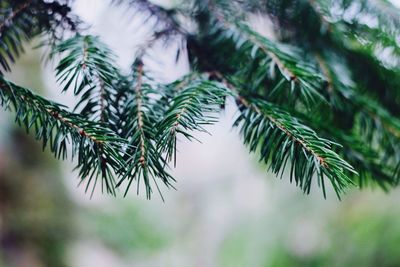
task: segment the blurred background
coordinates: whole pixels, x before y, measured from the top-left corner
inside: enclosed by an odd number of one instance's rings
[[[178,180],[177,191],[163,191],[165,202],[155,194],[150,202],[132,192],[127,198],[105,196],[97,192],[91,199],[78,184],[77,173],[72,171],[73,163],[55,161],[48,152],[43,153],[40,145],[14,125],[11,114],[0,111],[0,220],[0,267],[88,267],[166,266],[181,267],[246,266],[263,267],[318,266],[340,267],[351,266],[371,266],[394,267],[400,265],[400,190],[382,192],[379,188],[349,191],[340,202],[331,191],[326,201],[318,190],[307,197],[286,179],[281,180],[266,172],[253,155],[249,155],[231,126],[236,111],[229,104],[216,125],[208,128],[212,135],[197,135],[202,143],[180,142],[177,168],[173,171]],[[90,27],[87,31],[98,35],[117,52],[122,66],[128,69],[138,47],[148,36],[145,27],[138,28],[142,20],[129,14],[122,8],[110,7],[106,1],[77,0],[74,9]],[[18,61],[10,78],[20,84],[37,89],[60,102],[73,104],[72,96],[61,95],[53,75],[54,64],[43,65],[43,50],[26,47],[27,52]],[[166,81],[171,81],[188,71],[187,62],[174,63],[174,56],[155,50],[153,59],[148,59],[157,74]]]

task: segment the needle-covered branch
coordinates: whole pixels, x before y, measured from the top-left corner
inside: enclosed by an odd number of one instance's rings
[[[141,46],[133,61],[133,70],[131,74],[120,70],[113,52],[97,37],[80,33],[65,40],[64,29],[75,29],[79,19],[71,15],[69,0],[5,0],[0,2],[0,65],[2,70],[10,70],[10,65],[22,51],[22,44],[45,32],[49,41],[42,44],[51,48],[52,55],[61,57],[55,71],[63,91],[72,90],[77,100],[74,113],[23,88],[7,81],[1,76],[1,106],[16,111],[16,122],[28,130],[32,129],[36,135],[57,157],[66,158],[69,145],[73,156],[77,157],[81,180],[93,187],[99,178],[108,192],[114,194],[118,186],[126,185],[125,193],[136,184],[137,191],[144,186],[148,199],[160,182],[170,188],[175,180],[171,177],[169,163],[176,158],[177,144],[180,139],[196,140],[196,132],[207,132],[207,125],[216,122],[218,112],[224,108],[225,98],[233,95],[238,102],[240,115],[234,124],[240,128],[246,145],[278,176],[287,170],[291,181],[296,183],[305,193],[310,192],[312,184],[319,184],[326,195],[325,184],[329,181],[339,196],[355,182],[359,187],[376,183],[386,190],[400,182],[400,85],[399,11],[387,1],[357,0],[291,0],[287,1],[273,0],[263,1],[197,0],[162,7],[149,0],[115,0],[116,6],[132,9],[152,38]],[[177,62],[188,62],[188,73],[182,79],[166,84],[153,71],[152,64],[147,64],[157,49],[164,50],[167,45]],[[254,22],[255,17],[265,25],[261,32]]]
[[[86,189],[90,186],[95,187],[99,179],[102,185],[108,193],[115,194],[115,183],[113,174],[113,170],[119,170],[124,166],[123,159],[120,153],[125,141],[117,136],[111,131],[101,124],[89,121],[80,115],[69,112],[61,105],[34,94],[29,90],[11,83],[0,76],[0,92],[1,104],[4,109],[15,112],[15,120],[17,124],[26,129],[27,132],[33,131],[36,139],[41,140],[44,148],[48,147],[57,158],[67,159],[68,151],[71,151],[71,158],[77,158],[77,166],[82,182],[87,184]]]
[[[211,32],[215,37],[215,45],[223,45],[226,40],[230,40],[235,47],[234,56],[243,61],[253,61],[256,65],[246,64],[241,68],[237,70],[237,75],[241,75],[244,77],[251,77],[256,83],[253,88],[263,87],[267,80],[273,80],[277,81],[272,89],[268,93],[269,98],[278,96],[287,100],[291,99],[293,103],[300,101],[304,103],[307,107],[312,107],[319,103],[326,102],[326,98],[325,81],[323,76],[316,67],[314,62],[306,56],[306,52],[299,48],[292,45],[285,44],[274,41],[258,33],[243,21],[233,21],[227,18],[223,11],[217,9],[214,13],[215,19]]]
[[[118,187],[127,180],[128,183],[126,187],[125,194],[126,195],[134,180],[136,180],[137,186],[137,192],[139,193],[141,180],[143,180],[147,198],[150,198],[152,191],[152,183],[156,186],[161,196],[161,192],[158,186],[159,180],[168,187],[171,187],[174,180],[171,175],[167,172],[168,166],[160,153],[157,149],[157,130],[155,127],[157,119],[153,110],[154,99],[150,96],[156,93],[150,85],[146,83],[144,75],[143,64],[139,59],[134,69],[134,80],[125,104],[125,108],[123,112],[126,120],[123,124],[120,134],[129,141],[129,146],[126,151],[126,159],[127,164],[126,173],[122,175],[118,183]]]
[[[362,165],[361,170],[367,169],[372,170],[376,174],[367,179],[364,177],[370,172],[360,171],[360,177],[365,185],[369,180],[378,182],[378,184],[385,188],[387,183],[393,185],[397,184],[399,179],[398,166],[400,162],[400,121],[389,112],[388,110],[372,97],[366,94],[365,90],[361,90],[355,87],[355,82],[347,78],[347,82],[341,82],[339,70],[341,70],[341,64],[336,63],[336,68],[332,67],[332,63],[327,55],[324,56],[318,55],[321,69],[329,82],[330,94],[330,102],[334,105],[336,109],[348,114],[347,118],[354,123],[350,126],[354,128],[350,134],[340,133],[335,129],[328,127],[322,122],[317,124],[321,130],[327,128],[332,135],[335,131],[334,137],[346,135],[345,139],[339,138],[338,142],[349,145],[345,148],[346,154],[350,156],[356,161],[358,166]],[[360,147],[353,149],[355,144],[365,142],[370,144],[368,148],[359,149]],[[383,170],[378,173],[378,166],[384,166]]]
[[[76,36],[66,40],[55,46],[52,52],[53,57],[58,54],[63,55],[56,68],[56,75],[58,80],[63,86],[63,92],[72,89],[75,95],[79,95],[80,99],[74,109],[84,116],[90,119],[104,122],[108,122],[112,112],[112,108],[111,103],[118,93],[118,88],[115,87],[115,81],[122,79],[116,66],[116,57],[110,49],[95,36],[77,34]]]
[[[174,165],[176,162],[177,139],[180,134],[189,140],[196,139],[193,135],[193,131],[208,132],[203,126],[212,124],[217,121],[217,116],[225,102],[226,97],[230,95],[230,91],[222,84],[216,82],[199,80],[190,83],[177,93],[175,97],[171,100],[170,105],[164,117],[157,125],[159,138],[158,145],[161,152],[166,152],[168,161],[174,160]]]
[[[239,127],[245,143],[249,148],[251,152],[257,152],[260,156],[260,160],[269,165],[271,170],[277,175],[282,176],[288,162],[290,166],[290,181],[296,183],[305,193],[309,193],[311,188],[314,175],[318,179],[318,183],[322,188],[325,197],[326,196],[325,181],[325,176],[329,180],[338,196],[354,183],[349,177],[349,174],[356,173],[352,166],[339,157],[332,149],[333,143],[328,140],[318,137],[314,131],[300,123],[297,119],[273,105],[267,102],[255,100],[249,103],[240,97],[238,99],[240,114],[235,123],[235,126]]]

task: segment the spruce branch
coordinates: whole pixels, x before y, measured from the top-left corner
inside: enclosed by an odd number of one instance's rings
[[[360,124],[357,130],[359,131],[359,135],[372,144],[377,143],[381,148],[379,149],[387,152],[391,155],[400,153],[400,148],[399,144],[400,136],[400,121],[396,118],[379,103],[370,96],[366,94],[361,95],[362,91],[354,87],[354,82],[350,82],[349,84],[345,84],[340,81],[340,74],[332,68],[322,55],[317,54],[316,56],[321,68],[329,84],[331,98],[341,99],[342,105],[336,108],[351,108],[355,117],[359,119]],[[336,103],[330,102],[334,105]]]
[[[177,142],[182,137],[193,141],[195,131],[207,132],[206,125],[216,122],[218,112],[223,109],[225,98],[232,95],[236,100],[240,113],[234,125],[239,127],[245,143],[278,176],[288,168],[290,179],[308,194],[315,180],[326,196],[325,184],[328,178],[338,196],[358,180],[358,185],[377,184],[386,190],[400,182],[400,96],[397,89],[400,82],[399,18],[398,11],[383,0],[325,1],[320,0],[262,1],[198,0],[168,9],[147,0],[114,0],[116,4],[126,3],[134,8],[147,26],[153,27],[152,38],[140,49],[131,74],[125,75],[118,69],[113,52],[95,36],[77,34],[65,40],[62,34],[66,29],[75,29],[78,19],[71,15],[69,0],[5,0],[0,2],[0,65],[2,70],[10,70],[10,65],[23,50],[23,43],[42,34],[49,36],[49,41],[43,45],[51,47],[51,56],[62,56],[56,68],[56,75],[64,91],[72,89],[78,100],[73,111],[81,114],[70,113],[64,106],[45,99],[0,77],[0,99],[3,107],[16,113],[16,122],[24,128],[33,131],[38,139],[59,158],[76,157],[81,181],[94,188],[100,179],[107,192],[115,195],[117,187],[126,183],[126,195],[133,182],[137,182],[137,190],[144,185],[148,199],[155,185],[160,193],[159,181],[171,188],[174,180],[169,173],[169,165],[172,160],[176,163]],[[175,82],[166,85],[150,77],[141,60],[144,55],[151,56],[153,45],[160,40],[177,40],[177,36],[187,48],[190,74]],[[249,21],[255,10],[265,19],[270,18],[277,39],[269,38],[257,32]],[[182,47],[176,49],[176,55],[186,56]]]
[[[110,108],[110,104],[118,92],[118,88],[115,88],[115,81],[121,78],[119,71],[116,67],[116,57],[108,47],[95,36],[77,34],[77,35],[58,44],[53,50],[51,56],[53,57],[57,54],[64,55],[60,61],[56,68],[56,75],[59,82],[64,84],[63,91],[68,91],[71,87],[75,95],[79,95],[80,99],[74,109],[90,119],[105,122],[107,122],[111,112]]]
[[[157,135],[159,139],[158,146],[161,152],[166,152],[168,161],[174,160],[174,165],[176,165],[176,160],[177,140],[179,134],[190,140],[196,139],[192,134],[193,131],[208,132],[203,126],[215,123],[217,120],[216,114],[220,111],[225,102],[225,98],[230,94],[229,90],[219,83],[211,81],[200,80],[191,82],[187,85],[171,100],[170,105],[163,118],[157,125],[159,132]]]
[[[310,128],[300,123],[297,118],[281,109],[273,104],[265,101],[240,95],[240,91],[237,86],[232,83],[219,72],[213,72],[212,74],[229,88],[235,97],[240,113],[234,124],[235,127],[239,127],[245,143],[249,148],[250,152],[256,152],[260,154],[260,161],[262,161],[278,176],[280,173],[281,179],[288,162],[291,162],[290,175],[290,182],[295,182],[305,193],[309,193],[312,185],[313,176],[316,175],[318,180],[318,185],[321,187],[325,198],[326,194],[324,175],[329,179],[338,197],[349,187],[355,184],[350,177],[358,175],[352,166],[344,160],[334,151],[333,146],[340,146],[339,144],[320,137]]]
[[[73,110],[80,110],[80,114],[91,120],[97,121],[107,125],[111,123],[110,119],[111,115],[114,111],[111,105],[118,92],[119,88],[115,88],[116,82],[121,76],[118,70],[115,66],[115,57],[111,50],[96,37],[88,35],[84,36],[77,34],[75,36],[60,43],[54,47],[51,56],[53,57],[57,54],[64,55],[56,68],[56,75],[59,81],[65,85],[62,91],[66,91],[72,87],[74,94],[80,96],[80,99]],[[107,160],[103,159],[101,163],[100,168],[103,177],[112,176],[113,169],[107,164]],[[102,145],[98,145],[99,154],[102,155],[106,148]]]
[[[137,183],[137,193],[139,194],[141,178],[143,181],[147,198],[150,198],[152,193],[152,183],[154,183],[161,197],[163,198],[161,191],[158,185],[158,179],[168,187],[173,187],[172,183],[174,179],[167,171],[168,165],[157,148],[156,128],[155,127],[157,121],[152,110],[152,100],[151,95],[156,93],[149,84],[145,83],[144,79],[143,64],[139,59],[135,62],[134,85],[134,90],[128,97],[124,112],[126,120],[122,129],[121,135],[129,141],[129,145],[125,152],[127,167],[124,174],[122,174],[117,184],[119,187],[126,179],[128,183],[126,187],[125,196],[135,179]]]
[[[49,147],[51,152],[58,158],[67,159],[67,147],[69,143],[71,147],[71,159],[77,157],[77,167],[81,178],[81,182],[86,182],[86,190],[91,186],[95,188],[99,178],[101,179],[101,184],[108,193],[115,195],[115,187],[114,176],[111,170],[120,170],[124,165],[123,159],[121,155],[122,148],[126,142],[109,130],[102,124],[89,121],[77,114],[69,112],[61,105],[34,94],[29,90],[16,85],[0,76],[0,92],[1,104],[5,110],[15,111],[16,123],[25,128],[28,133],[32,129],[35,134],[35,138],[42,141],[43,148]]]
[[[326,193],[324,177],[326,176],[330,181],[338,197],[353,183],[349,177],[349,173],[356,173],[352,166],[339,157],[332,149],[332,145],[337,145],[330,141],[317,136],[315,132],[306,126],[302,125],[297,119],[268,102],[253,99],[250,103],[239,96],[238,101],[240,112],[241,112],[234,125],[240,127],[246,145],[248,145],[251,152],[259,151],[260,156],[260,160],[269,165],[273,172],[277,175],[281,174],[281,177],[288,161],[291,163],[290,172],[290,181],[296,183],[305,193],[309,193],[312,185],[313,176],[316,175],[318,179],[318,183],[322,188],[324,196],[326,197]]]
[[[396,167],[400,161],[400,122],[374,99],[365,94],[361,95],[361,92],[352,86],[355,83],[345,84],[340,81],[340,76],[326,59],[321,54],[316,54],[317,59],[324,74],[329,82],[330,94],[331,98],[336,100],[331,102],[336,108],[344,110],[351,109],[351,115],[355,120],[355,125],[351,125],[354,129],[349,136],[335,131],[329,126],[319,121],[318,126],[322,131],[329,132],[329,136],[333,136],[337,141],[343,144],[348,144],[342,154],[345,158],[360,170],[359,182],[360,186],[369,182],[367,181],[374,181],[387,191],[387,185],[395,186],[399,180],[399,175]],[[371,144],[368,148],[362,147],[363,142]],[[379,167],[385,166],[381,171]]]
[[[233,41],[237,49],[236,53],[240,56],[247,55],[248,59],[253,60],[259,63],[257,73],[261,76],[254,78],[257,80],[276,79],[275,67],[277,67],[282,77],[270,93],[270,95],[280,95],[284,94],[293,99],[300,99],[307,107],[311,107],[318,103],[326,103],[326,93],[322,89],[325,82],[323,76],[319,73],[317,68],[312,64],[305,62],[305,53],[299,48],[285,44],[274,42],[252,30],[249,26],[241,22],[233,22],[226,19],[222,12],[214,11],[216,20],[216,27],[213,31],[217,32],[220,28],[224,37]],[[250,73],[252,70],[248,66],[244,68]],[[288,83],[291,86],[282,86],[284,82]]]
[[[318,134],[324,138],[328,138],[336,143],[343,144],[343,146],[334,150],[357,171],[359,175],[351,174],[350,172],[349,176],[360,188],[377,185],[386,191],[399,184],[400,178],[400,174],[397,168],[397,164],[382,158],[381,154],[381,149],[371,146],[366,146],[365,143],[371,143],[371,141],[366,141],[363,136],[358,135],[358,131],[352,131],[348,132],[340,130],[333,126],[330,122],[323,119],[318,119],[314,118],[309,114],[305,114],[297,112],[292,114],[305,122],[313,129],[318,129]]]

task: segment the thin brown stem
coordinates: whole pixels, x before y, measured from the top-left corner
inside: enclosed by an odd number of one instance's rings
[[[68,119],[64,117],[56,110],[51,109],[49,108],[45,108],[45,111],[57,120],[71,128],[77,130],[80,135],[89,139],[95,143],[100,144],[104,142],[100,140],[98,140],[93,136],[85,131],[84,129],[73,123]],[[42,109],[41,105],[37,103],[37,102],[30,98],[27,98],[23,95],[19,97],[23,100],[23,101],[28,102],[32,105],[36,106],[40,111]],[[0,81],[0,89],[3,90],[9,90],[13,96],[14,97],[16,97],[15,93],[13,92],[13,88],[9,85]]]
[[[85,70],[87,66],[88,56],[88,46],[85,39],[87,38],[85,38],[83,39],[82,54],[82,58],[81,65],[84,70]]]
[[[142,102],[142,96],[141,91],[143,75],[143,64],[144,63],[140,62],[137,68],[138,75],[137,76],[137,83],[135,88],[137,104],[137,113],[138,115],[137,120],[139,131],[141,132],[140,137],[140,147],[141,155],[139,161],[144,167],[145,163],[145,157],[146,151],[145,146],[144,133],[143,129],[144,125],[143,119]]]
[[[92,135],[87,133],[84,129],[75,124],[74,124],[66,118],[62,116],[59,112],[51,109],[46,109],[47,112],[53,117],[63,123],[69,127],[77,130],[81,136],[85,137],[97,144],[101,144],[104,142],[99,140],[98,140],[93,136]]]

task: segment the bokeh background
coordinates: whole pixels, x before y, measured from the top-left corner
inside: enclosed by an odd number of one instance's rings
[[[177,168],[173,172],[178,181],[176,191],[163,190],[165,202],[155,194],[150,202],[142,194],[138,196],[133,192],[125,198],[115,198],[96,192],[92,199],[78,186],[77,172],[72,172],[73,163],[56,161],[35,141],[14,125],[11,114],[0,111],[0,267],[90,267],[166,266],[177,267],[249,266],[261,267],[316,266],[343,267],[352,266],[375,267],[396,267],[400,265],[400,189],[385,193],[378,188],[349,191],[340,202],[331,191],[326,201],[318,190],[307,196],[284,178],[280,180],[267,172],[265,167],[257,163],[255,156],[249,154],[231,125],[236,112],[228,102],[226,111],[221,115],[220,122],[208,128],[212,135],[201,134],[197,136],[203,143],[180,142]],[[132,15],[123,8],[110,7],[106,1],[90,0],[76,0],[74,9],[90,27],[86,31],[98,35],[118,53],[120,66],[128,68],[138,48],[149,35],[148,29],[141,27],[141,15]],[[54,99],[72,105],[74,100],[67,94],[61,95],[53,75],[54,64],[43,64],[43,50],[27,47],[27,52],[18,61],[10,78],[20,84],[36,89]],[[166,53],[155,47],[153,57],[147,60],[158,76],[166,82],[173,81],[188,70],[187,62],[181,61],[175,66],[173,53]],[[175,49],[173,45],[164,49]]]

